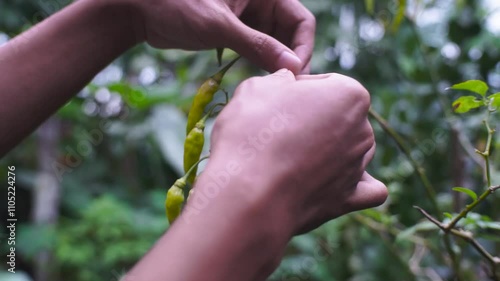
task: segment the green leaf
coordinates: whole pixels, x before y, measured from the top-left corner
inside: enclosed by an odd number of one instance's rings
[[[174,92],[165,91],[153,94],[151,93],[147,94],[145,88],[139,87],[135,87],[131,85],[123,83],[116,83],[108,86],[108,89],[113,92],[120,94],[125,102],[130,106],[141,110],[146,109],[158,104],[167,103],[175,103],[178,99],[179,95]]]
[[[454,111],[457,113],[465,113],[473,109],[480,107],[484,105],[483,101],[475,99],[477,98],[473,96],[462,96],[453,102],[452,106]]]
[[[478,80],[469,80],[464,82],[463,82],[452,86],[451,89],[460,90],[465,90],[473,92],[478,94],[484,97],[489,88],[485,82]]]
[[[443,213],[446,218],[452,219],[453,218],[452,214],[448,212],[445,212]]]
[[[500,109],[500,92],[493,94],[488,97],[490,99],[492,99],[491,104],[492,107],[496,109]]]
[[[459,192],[467,194],[470,197],[475,201],[477,200],[477,194],[473,191],[467,188],[461,187],[454,187],[453,190]]]

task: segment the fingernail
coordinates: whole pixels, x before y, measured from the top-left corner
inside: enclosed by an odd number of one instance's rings
[[[298,74],[300,71],[302,63],[300,59],[294,54],[293,54],[288,51],[283,51],[279,56],[278,60],[277,61],[278,67],[283,68],[285,68],[291,71],[295,74]]]
[[[283,74],[288,72],[289,70],[287,68],[283,68],[275,72],[275,74]]]

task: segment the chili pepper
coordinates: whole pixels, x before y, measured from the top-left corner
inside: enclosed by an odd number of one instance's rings
[[[197,122],[195,126],[189,133],[186,138],[184,145],[184,171],[186,172],[193,167],[194,164],[199,160],[204,144],[204,133],[205,123],[208,117],[210,116],[217,106],[224,106],[224,103],[219,103],[212,106],[209,111],[201,120]],[[194,167],[194,171],[187,179],[187,183],[193,184],[196,176],[197,168],[198,167]]]
[[[185,201],[184,192],[183,190],[186,186],[187,182],[187,178],[194,172],[194,168],[202,161],[208,158],[207,156],[200,159],[189,169],[185,175],[177,180],[171,187],[168,191],[165,202],[166,210],[166,215],[171,225],[179,215],[182,209],[182,205]]]
[[[182,177],[176,181],[172,187],[168,190],[166,199],[165,203],[166,207],[166,215],[171,225],[180,214],[182,205],[184,201],[184,195],[183,190],[186,185],[186,178]]]
[[[195,124],[195,126],[189,133],[186,138],[184,145],[184,170],[186,171],[190,169],[193,165],[199,158],[201,154],[204,144],[204,134],[205,122],[208,116],[208,114]],[[196,176],[197,168],[195,168],[193,173],[191,173],[187,180],[188,183],[193,184]]]
[[[186,130],[187,135],[195,126],[198,121],[202,118],[205,108],[212,100],[214,95],[218,90],[224,76],[227,71],[240,57],[237,57],[218,72],[205,81],[200,87],[193,101],[193,103],[189,112]]]

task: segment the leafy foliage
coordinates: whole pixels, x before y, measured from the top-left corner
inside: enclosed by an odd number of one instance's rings
[[[466,113],[470,111],[472,109],[478,108],[484,105],[483,101],[475,99],[477,98],[473,96],[463,96],[454,101],[452,105],[455,112],[460,113]]]
[[[474,201],[476,201],[478,197],[476,193],[473,191],[467,188],[461,187],[454,187],[453,190],[459,192],[461,192],[468,195]]]
[[[463,82],[452,86],[451,89],[460,90],[465,90],[473,92],[478,94],[484,97],[487,92],[489,88],[486,83],[480,80],[469,80],[464,82]]]
[[[39,149],[36,133],[0,160],[0,171],[9,164],[19,167],[18,204],[20,231],[19,270],[33,276],[36,254],[47,249],[53,253],[52,280],[119,280],[118,275],[130,268],[167,228],[163,206],[165,191],[182,172],[182,164],[177,162],[185,133],[185,112],[197,87],[217,66],[215,51],[197,53],[175,50],[156,50],[142,44],[131,50],[98,75],[90,85],[58,112],[57,117],[61,122],[57,161],[64,164],[67,156],[86,140],[86,132],[102,131],[102,141],[81,157],[81,164],[63,175],[58,223],[52,227],[37,227],[29,218],[34,204],[31,199],[38,187],[36,179],[42,171],[34,157]],[[316,47],[311,66],[314,73],[338,72],[356,78],[371,92],[373,108],[382,115],[410,147],[411,153],[433,184],[438,205],[443,212],[431,214],[438,216],[448,211],[441,222],[448,223],[470,201],[463,192],[452,191],[452,186],[470,186],[472,192],[479,194],[484,184],[482,170],[462,146],[465,138],[470,147],[485,148],[486,140],[481,124],[487,103],[492,109],[500,106],[499,84],[500,38],[486,25],[496,14],[479,1],[394,1],[303,0],[304,4],[315,14],[317,21]],[[454,274],[436,226],[422,217],[412,206],[417,205],[432,210],[432,205],[414,168],[382,128],[374,124],[378,149],[369,171],[388,186],[391,197],[383,206],[339,218],[309,233],[294,238],[287,249],[282,263],[269,280],[454,280]],[[474,232],[486,250],[498,255],[500,248],[499,234],[500,196],[494,195],[458,223],[457,227]],[[10,38],[41,19],[31,20],[36,12],[53,13],[44,1],[23,0],[2,2],[0,10],[0,40],[6,36]],[[460,258],[462,280],[489,280],[486,264],[468,243],[454,239],[454,250]],[[263,73],[242,61],[226,77],[224,86],[229,91],[245,78]],[[500,143],[496,132],[491,149],[491,176],[493,183],[500,184]],[[457,99],[461,101],[457,109],[469,113],[461,120],[447,112]],[[441,90],[457,82],[479,79],[451,86],[453,90],[441,95]],[[460,97],[461,91],[473,92],[474,96]],[[223,60],[232,57],[230,50],[225,50]],[[65,3],[55,1],[53,6],[60,9]],[[480,80],[488,82],[486,88]]]

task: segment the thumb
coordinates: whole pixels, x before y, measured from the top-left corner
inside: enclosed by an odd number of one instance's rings
[[[235,18],[231,24],[231,27],[227,30],[227,34],[226,38],[228,47],[240,54],[259,66],[270,72],[273,72],[283,68],[291,70],[294,74],[298,74],[302,68],[302,63],[295,53],[287,47],[274,38],[266,34],[253,29],[242,23],[239,19]]]
[[[388,193],[387,189],[383,183],[374,178],[366,172],[364,172],[352,195],[348,201],[348,205],[350,206],[349,211],[355,211],[373,207],[380,205],[387,199]]]

